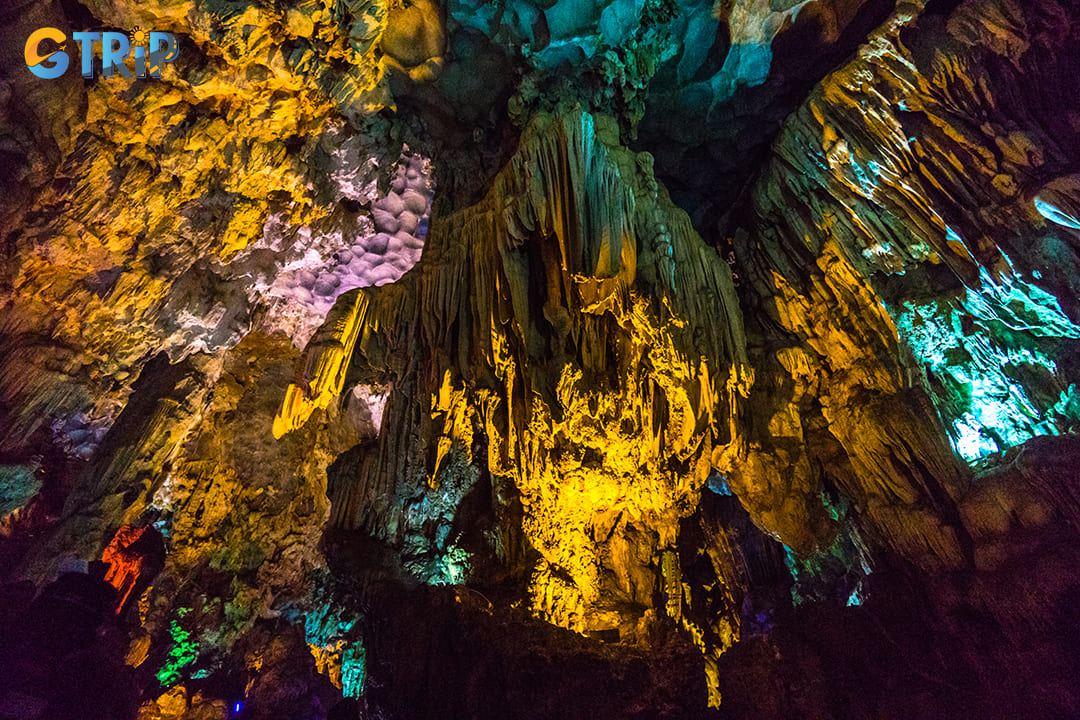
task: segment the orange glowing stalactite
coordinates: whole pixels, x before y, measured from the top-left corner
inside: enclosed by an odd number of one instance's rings
[[[109,565],[105,580],[117,590],[120,597],[115,611],[119,613],[125,605],[143,570],[145,559],[139,552],[129,549],[143,536],[147,529],[126,525],[119,528],[102,555],[102,561]]]

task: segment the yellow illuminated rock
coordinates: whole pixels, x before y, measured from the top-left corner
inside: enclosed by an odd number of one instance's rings
[[[289,385],[273,425],[273,434],[277,438],[305,423],[315,409],[325,409],[342,391],[346,371],[358,339],[364,331],[368,313],[368,300],[364,294],[357,292],[343,298],[331,312],[323,326],[309,342],[298,370],[298,382]]]
[[[514,482],[524,510],[523,535],[541,557],[531,574],[531,608],[538,617],[582,633],[614,631],[624,643],[643,643],[657,611],[680,617],[681,584],[674,549],[679,519],[692,512],[709,471],[714,450],[730,443],[734,407],[750,386],[740,317],[727,264],[699,238],[627,150],[599,142],[590,115],[578,112],[537,119],[524,135],[520,149],[481,203],[433,222],[421,264],[395,286],[361,292],[370,302],[365,333],[340,320],[328,323],[307,348],[297,384],[287,394],[274,431],[301,426],[315,399],[340,392],[337,367],[350,338],[362,333],[353,366],[397,368],[421,362],[427,366],[411,389],[394,386],[376,455],[361,477],[332,498],[338,524],[376,528],[395,487],[415,477],[436,489],[449,471],[447,457],[455,446],[470,457],[474,427],[488,439],[488,471]],[[356,298],[341,298],[335,314],[355,319]],[[652,589],[666,587],[667,605],[655,609]],[[419,419],[407,398],[429,396]],[[719,321],[705,307],[726,309]],[[429,457],[420,468],[408,458]]]

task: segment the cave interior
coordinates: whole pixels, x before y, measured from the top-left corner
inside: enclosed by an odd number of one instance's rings
[[[0,19],[0,720],[407,720],[429,718],[707,718],[738,720],[1080,719],[1080,43],[1080,0],[4,0]]]

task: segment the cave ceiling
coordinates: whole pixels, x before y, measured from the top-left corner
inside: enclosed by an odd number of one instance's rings
[[[83,662],[105,718],[548,717],[1007,717],[1036,701],[1054,718],[1080,711],[1067,649],[1080,624],[1080,498],[1076,478],[1080,393],[1080,3],[1068,0],[9,0],[0,10],[0,543],[4,642],[26,658],[0,686],[0,717],[59,718],[89,695],[55,690],[56,678]],[[106,77],[102,43],[77,38],[86,31],[153,54],[156,36],[176,39],[156,77]],[[105,590],[88,639],[53,644],[48,614]],[[40,27],[64,37],[27,43]]]

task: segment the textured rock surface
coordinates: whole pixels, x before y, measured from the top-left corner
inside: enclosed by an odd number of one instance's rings
[[[1076,84],[1071,56],[1063,50],[1076,44],[1075,27],[1040,36],[1030,55],[1005,58],[1065,8],[1051,4],[1024,10],[1007,5],[980,7],[962,5],[950,18],[932,13],[917,20],[911,10],[901,11],[871,39],[854,62],[831,75],[790,120],[752,194],[753,224],[733,235],[745,285],[771,319],[812,352],[801,363],[821,386],[814,394],[830,431],[846,452],[863,490],[845,493],[887,533],[923,532],[924,523],[906,521],[880,505],[902,497],[904,506],[931,506],[957,524],[951,505],[966,486],[935,426],[941,417],[958,452],[969,460],[1016,444],[1037,434],[1056,434],[1072,428],[1076,326],[1069,282],[1046,265],[1050,246],[1065,252],[1052,265],[1075,263],[1067,237],[1038,221],[1028,194],[1059,173],[1052,158],[1063,165],[1078,129],[1059,114],[1040,116],[1042,90]],[[940,555],[957,561],[957,545],[944,534],[920,539]],[[795,197],[826,198],[806,204],[804,213],[789,211]],[[1022,143],[1031,151],[1014,153],[1009,143]],[[1007,29],[998,24],[1005,11],[1013,19]],[[970,90],[979,85],[989,88],[982,98]],[[1011,93],[1026,100],[994,101]],[[832,481],[842,487],[850,481],[838,476]]]
[[[0,80],[0,348],[0,718],[634,717],[853,718],[1074,716],[1080,533],[1077,457],[1080,248],[1080,6],[1070,0],[719,2],[524,0],[497,2],[67,0],[5,7]],[[181,37],[181,54],[158,81],[36,79],[17,50],[41,26],[170,30]]]
[[[579,113],[537,119],[523,134],[521,147],[480,205],[438,219],[423,263],[399,285],[342,301],[363,308],[355,322],[340,323],[341,339],[311,345],[302,367],[316,370],[300,379],[320,394],[326,357],[355,346],[361,377],[390,374],[392,385],[379,446],[359,461],[359,473],[331,489],[335,521],[344,528],[362,528],[382,540],[406,540],[447,511],[485,474],[496,497],[510,493],[524,509],[523,528],[499,528],[499,536],[518,529],[542,558],[530,582],[531,603],[538,616],[581,632],[613,631],[628,640],[642,635],[653,612],[662,554],[673,551],[679,518],[691,509],[709,472],[713,446],[727,444],[739,391],[749,385],[739,317],[728,265],[693,232],[686,217],[660,195],[649,172],[650,159],[601,142],[592,116]],[[727,317],[705,326],[705,307],[727,308]],[[288,398],[283,408],[283,423],[295,425]],[[441,328],[427,325],[432,316],[446,319]],[[462,464],[479,466],[460,478]],[[425,399],[417,417],[415,399]],[[450,508],[437,507],[448,494]]]
[[[288,330],[302,345],[340,288],[393,280],[415,262],[422,237],[420,226],[389,243],[374,231],[372,206],[400,190],[394,169],[399,153],[390,142],[369,142],[354,124],[383,103],[369,99],[382,76],[373,46],[383,28],[385,8],[337,3],[329,10],[314,2],[290,11],[222,3],[107,3],[90,3],[67,20],[57,3],[11,10],[16,22],[6,33],[4,102],[13,138],[5,147],[4,182],[29,195],[4,206],[8,250],[2,280],[5,307],[2,331],[15,351],[4,361],[0,398],[11,416],[0,444],[7,449],[45,423],[102,427],[112,423],[143,363],[162,350],[176,361],[195,351],[214,352],[235,345],[274,306],[267,328]],[[111,81],[83,85],[67,78],[44,86],[20,67],[23,29],[48,20],[55,25],[103,24],[150,27],[180,33],[188,44],[162,81],[141,84],[134,93]],[[422,161],[407,160],[401,166],[411,189],[429,193]],[[41,121],[22,123],[22,107],[31,107]],[[338,66],[344,58],[352,64],[346,74]]]

